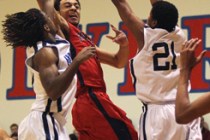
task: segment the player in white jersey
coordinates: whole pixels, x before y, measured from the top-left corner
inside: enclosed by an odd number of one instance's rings
[[[52,100],[48,95],[45,90],[41,82],[41,80],[40,73],[36,70],[33,67],[32,59],[34,58],[34,55],[32,56],[26,60],[26,64],[29,70],[32,72],[34,79],[33,87],[36,94],[36,98],[34,103],[33,104],[31,109],[31,113],[21,122],[19,130],[19,138],[22,139],[27,139],[29,134],[34,132],[35,136],[34,136],[30,134],[30,137],[35,137],[38,139],[45,139],[45,135],[50,138],[53,139],[53,138],[58,139],[58,133],[59,135],[59,139],[68,139],[68,134],[63,127],[66,122],[66,117],[76,92],[76,77],[74,76],[71,82],[71,83],[64,93],[56,100]],[[72,62],[69,50],[70,45],[68,41],[64,40],[58,36],[55,37],[56,41],[57,42],[53,43],[41,41],[37,43],[37,52],[43,48],[43,47],[47,47],[51,48],[56,49],[58,54],[59,54],[58,63],[58,72],[60,76]],[[43,132],[44,135],[40,135],[38,130],[37,132],[37,128],[43,128],[42,132]],[[31,123],[33,122],[37,122],[35,124]],[[36,125],[36,127],[33,126]]]
[[[130,62],[130,68],[137,97],[144,104],[142,115],[141,113],[139,128],[139,139],[144,140],[201,140],[202,138],[200,128],[200,119],[195,120],[188,124],[184,125],[177,124],[175,120],[175,101],[178,83],[179,76],[180,62],[179,64],[181,47],[186,40],[186,38],[182,30],[177,26],[178,16],[178,11],[174,5],[168,2],[159,0],[150,0],[152,7],[150,14],[146,24],[136,16],[126,0],[111,0],[116,7],[122,20],[134,35],[137,41],[138,47],[138,51],[134,58]]]
[[[29,46],[33,46],[35,53],[30,56],[26,61],[26,65],[33,74],[34,78],[33,88],[36,95],[36,98],[30,112],[20,124],[18,132],[18,140],[68,140],[69,138],[68,134],[65,129],[66,117],[76,90],[76,79],[75,74],[77,71],[80,64],[89,58],[95,56],[96,51],[94,47],[88,47],[84,49],[77,55],[72,62],[70,51],[70,45],[68,41],[64,39],[64,35],[60,28],[66,26],[58,24],[59,19],[58,15],[50,15],[46,16],[46,14],[37,9],[29,9],[28,11],[15,13],[7,16],[3,24],[3,30],[4,38],[8,45],[14,48],[22,46],[26,48]],[[68,27],[67,22],[66,25]]]

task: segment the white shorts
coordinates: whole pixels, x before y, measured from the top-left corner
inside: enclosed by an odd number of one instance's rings
[[[139,139],[142,140],[202,140],[202,138],[200,126],[200,118],[195,120],[192,122],[188,124],[184,125],[177,124],[175,120],[175,105],[173,104],[155,105],[157,104],[147,104],[149,105],[144,105],[142,115],[141,113],[139,128]]]
[[[42,112],[37,111],[33,111],[28,114],[20,124],[19,126],[18,133],[18,140],[69,140],[69,137],[67,132],[64,126],[57,121],[52,114],[46,114]]]

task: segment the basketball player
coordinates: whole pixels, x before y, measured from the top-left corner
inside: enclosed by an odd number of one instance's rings
[[[69,41],[65,40],[61,30],[60,24],[53,24],[58,22],[56,15],[52,15],[46,16],[46,14],[37,9],[29,9],[28,11],[15,13],[7,16],[3,24],[3,29],[4,39],[8,45],[13,47],[15,49],[19,47],[26,47],[32,46],[36,52],[25,61],[28,68],[33,74],[34,79],[33,88],[36,95],[36,99],[32,106],[31,111],[20,124],[18,132],[18,140],[50,140],[54,139],[65,140],[69,139],[68,134],[65,129],[66,116],[69,111],[69,109],[76,92],[76,73],[80,64],[89,58],[95,56],[96,51],[94,47],[89,47],[82,50],[72,62],[70,48]]]
[[[137,97],[144,105],[143,111],[140,118],[139,131],[139,139],[144,140],[189,140],[197,140],[201,139],[200,122],[196,120],[186,125],[180,125],[176,123],[175,116],[175,101],[177,89],[179,74],[180,63],[179,63],[181,47],[186,38],[182,30],[177,26],[178,16],[177,8],[171,3],[164,1],[151,0],[152,8],[146,24],[137,17],[126,0],[111,0],[117,9],[120,16],[123,21],[133,34],[135,36],[138,46],[138,51],[134,58],[131,59],[130,63],[133,80]]]
[[[190,102],[187,87],[188,89],[188,81],[190,77],[192,69],[200,62],[204,55],[206,51],[202,51],[196,58],[195,53],[195,51],[199,44],[201,40],[197,39],[191,39],[185,43],[181,52],[181,57],[180,62],[181,64],[179,81],[177,94],[175,111],[176,109],[176,119],[178,123],[184,124],[188,123],[192,121],[196,118],[206,114],[210,112],[210,107],[209,109],[210,101],[210,94],[209,92],[203,95],[191,103]]]
[[[100,49],[101,48],[96,48],[97,57],[93,57],[86,61],[81,65],[79,67],[77,74],[78,79],[77,86],[76,101],[73,107],[72,112],[73,124],[79,134],[79,139],[84,140],[108,140],[106,139],[115,140],[137,140],[137,133],[130,120],[126,117],[126,113],[114,104],[113,103],[106,92],[106,86],[103,77],[103,72],[101,67],[100,62],[119,68],[123,68],[127,64],[128,60],[129,51],[128,46],[128,41],[125,35],[122,31],[118,31],[115,27],[111,26],[111,27],[116,33],[116,38],[108,36],[110,38],[115,42],[119,44],[119,51],[116,53],[112,53],[106,52]],[[72,44],[73,48],[71,51],[73,57],[77,56],[80,52],[82,48],[87,48],[85,47],[91,46],[95,47],[94,42],[84,33],[78,29],[80,18],[80,14],[81,6],[79,0],[55,0],[55,7],[57,11],[68,21],[69,27],[69,33],[70,35],[69,40]],[[43,5],[40,7],[44,7],[48,5]],[[44,9],[50,9],[48,6]]]

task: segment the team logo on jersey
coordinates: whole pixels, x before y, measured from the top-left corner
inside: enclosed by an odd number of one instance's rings
[[[70,64],[72,63],[71,54],[69,53],[67,53],[64,57],[69,65]]]

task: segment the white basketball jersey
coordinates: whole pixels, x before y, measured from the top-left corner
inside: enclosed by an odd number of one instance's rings
[[[131,72],[133,80],[133,83],[135,87],[137,97],[142,101],[146,103],[163,103],[168,102],[175,101],[179,76],[180,60],[180,53],[182,45],[186,39],[186,38],[182,30],[178,27],[175,28],[175,31],[171,32],[167,32],[166,30],[162,29],[152,29],[148,27],[144,27],[144,45],[142,50],[136,54],[134,58],[130,60]]]
[[[34,79],[33,87],[36,95],[36,99],[32,106],[31,110],[33,111],[34,110],[44,112],[48,112],[46,113],[53,112],[53,113],[60,112],[58,113],[65,117],[71,105],[75,95],[76,91],[76,74],[74,77],[71,84],[70,84],[68,88],[62,96],[56,101],[52,101],[48,96],[46,92],[41,83],[40,77],[38,72],[31,67],[32,66],[31,64],[33,55],[26,60],[26,64],[29,69],[33,73]],[[58,70],[61,75],[71,63],[72,61],[70,51],[70,43],[66,40],[65,40],[58,36],[56,36],[56,43],[44,42],[37,42],[38,52],[41,48],[46,47],[52,47],[57,49],[59,58],[58,66]],[[64,84],[66,83],[62,83],[60,84]]]

